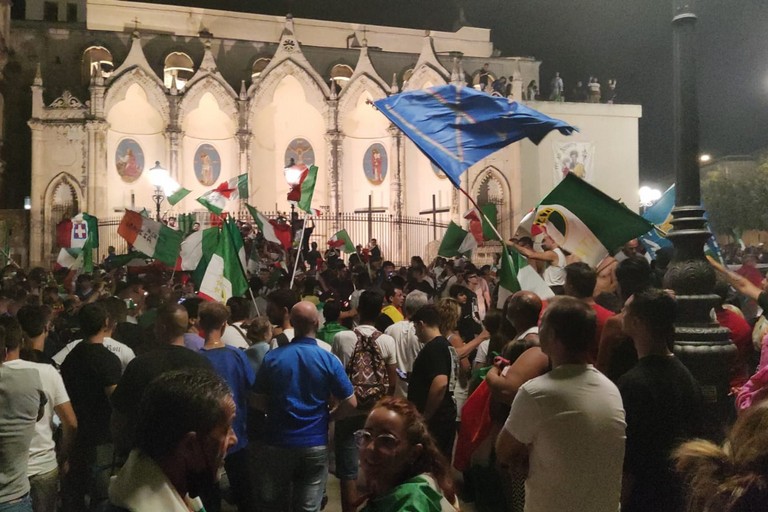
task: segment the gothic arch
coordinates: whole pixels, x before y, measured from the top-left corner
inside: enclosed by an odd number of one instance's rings
[[[362,74],[354,78],[342,91],[339,98],[338,109],[338,116],[341,120],[352,111],[356,106],[360,95],[367,91],[371,96],[373,100],[383,99],[388,96],[388,91],[384,90],[376,80],[366,74]]]
[[[54,241],[56,225],[65,215],[73,216],[84,209],[85,200],[83,194],[83,190],[80,184],[74,176],[65,172],[61,172],[51,180],[45,190],[43,204],[44,204],[43,221],[44,230],[43,241],[43,256],[51,254],[54,248]],[[63,192],[70,197],[72,201],[70,211],[59,210],[58,206],[62,206],[66,207],[66,203],[62,203],[58,201],[56,196]]]
[[[124,100],[128,90],[133,84],[137,84],[141,86],[145,93],[149,102],[160,112],[163,121],[166,126],[170,124],[170,109],[169,102],[161,82],[156,76],[150,76],[142,69],[137,66],[122,73],[111,82],[106,91],[104,112],[107,113],[119,102]]]
[[[270,70],[256,82],[252,84],[248,91],[248,97],[251,101],[248,117],[252,117],[254,113],[267,106],[272,102],[275,90],[285,76],[291,75],[302,85],[307,102],[313,106],[325,119],[329,118],[328,114],[329,108],[326,102],[325,85],[321,84],[303,67],[292,59],[286,59]]]
[[[512,228],[510,224],[512,217],[512,201],[511,186],[507,177],[497,168],[493,166],[489,166],[476,174],[471,182],[470,190],[472,197],[477,199],[481,192],[489,194],[488,201],[497,204],[498,226],[500,232],[504,237],[510,233],[504,233]]]
[[[187,114],[198,107],[199,102],[203,95],[210,93],[214,96],[222,112],[229,116],[236,124],[239,117],[239,112],[237,102],[237,95],[233,89],[225,82],[213,75],[209,75],[191,83],[182,98],[179,104],[178,119],[182,123]]]
[[[409,81],[403,85],[403,90],[416,90],[424,88],[424,85],[429,82],[435,85],[442,85],[448,83],[445,77],[435,69],[428,65],[423,65],[416,69],[415,69]]]

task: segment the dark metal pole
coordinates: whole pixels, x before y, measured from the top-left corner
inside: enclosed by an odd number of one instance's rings
[[[433,239],[436,241],[437,237],[436,220],[437,211],[436,202],[436,195],[432,193],[432,210],[433,232]]]
[[[368,244],[372,239],[372,215],[373,211],[372,202],[372,194],[369,194],[368,201],[367,224],[368,222]]]
[[[736,350],[729,338],[729,331],[712,320],[709,313],[719,299],[713,292],[716,274],[704,258],[703,247],[710,236],[700,198],[698,109],[696,91],[696,43],[695,30],[696,18],[691,4],[694,0],[674,0],[673,45],[674,158],[676,177],[676,205],[672,212],[672,229],[668,235],[674,245],[674,255],[664,279],[664,285],[676,291],[678,306],[674,352],[701,383],[707,403],[707,429],[712,436],[719,437],[733,409],[729,397],[729,367]]]

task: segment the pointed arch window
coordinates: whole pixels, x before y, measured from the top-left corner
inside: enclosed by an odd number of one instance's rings
[[[258,79],[271,60],[270,58],[258,58],[253,64],[251,78],[252,82]]]
[[[412,67],[405,70],[402,77],[402,83],[405,84],[410,81],[411,77],[412,77],[415,70],[413,67]]]
[[[179,91],[183,90],[187,82],[194,75],[193,63],[192,59],[185,53],[181,52],[172,52],[165,58],[164,73],[164,85],[169,89],[174,86]]]
[[[349,81],[353,73],[353,69],[349,65],[343,64],[336,64],[331,68],[330,79],[332,84],[337,92],[344,88]]]
[[[84,51],[82,61],[82,70],[84,83],[88,83],[92,76],[96,75],[106,79],[110,77],[114,69],[113,59],[110,51],[102,46],[91,46]]]

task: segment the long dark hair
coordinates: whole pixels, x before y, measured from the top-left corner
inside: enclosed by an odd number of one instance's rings
[[[402,482],[423,473],[429,473],[436,481],[446,499],[452,503],[455,501],[455,494],[454,483],[450,473],[449,463],[439,450],[434,440],[428,431],[425,420],[412,403],[402,398],[387,396],[376,403],[375,408],[384,408],[397,414],[404,419],[408,443],[411,447],[421,444],[423,448],[421,453],[405,471],[400,480]]]

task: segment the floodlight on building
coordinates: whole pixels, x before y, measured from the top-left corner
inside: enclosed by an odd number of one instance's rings
[[[711,161],[712,160],[712,156],[710,154],[704,153],[705,154],[701,154],[699,158],[700,163],[707,163]]]

